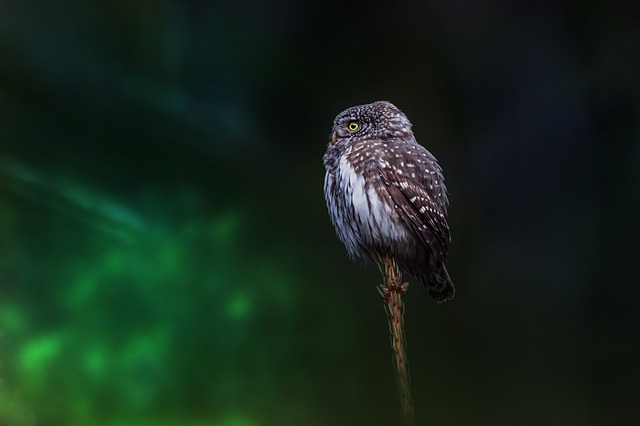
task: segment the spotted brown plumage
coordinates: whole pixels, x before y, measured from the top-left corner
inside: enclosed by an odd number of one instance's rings
[[[401,268],[425,285],[431,298],[438,303],[454,298],[455,289],[445,266],[450,235],[446,218],[448,199],[442,170],[432,154],[416,142],[409,119],[397,108],[386,100],[349,108],[339,114],[334,121],[331,139],[323,159],[326,170],[324,189],[328,210],[337,234],[352,258],[377,262],[383,253],[392,256]]]

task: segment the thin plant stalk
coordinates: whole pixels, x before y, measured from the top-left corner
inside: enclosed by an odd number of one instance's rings
[[[403,296],[408,288],[408,283],[402,283],[402,275],[395,260],[387,254],[381,254],[379,265],[384,279],[384,283],[378,286],[380,293],[385,301],[385,308],[389,323],[397,385],[399,392],[402,415],[406,425],[414,424],[414,411],[410,385],[409,367],[406,352],[406,342],[404,332],[404,322],[403,318],[404,310]]]

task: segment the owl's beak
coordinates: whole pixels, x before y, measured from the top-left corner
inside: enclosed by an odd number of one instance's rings
[[[337,140],[337,136],[335,132],[332,134],[331,141],[332,139],[332,144],[336,144]]]

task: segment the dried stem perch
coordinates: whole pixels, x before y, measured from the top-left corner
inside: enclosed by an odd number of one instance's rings
[[[403,318],[404,310],[403,296],[406,292],[408,288],[408,283],[403,283],[401,273],[394,259],[390,256],[386,254],[379,255],[380,262],[379,264],[384,280],[383,284],[378,286],[379,291],[385,301],[385,308],[388,317],[396,376],[397,383],[400,396],[400,400],[403,417],[407,425],[412,424],[414,419],[413,403],[410,386],[410,380],[406,350],[406,342],[404,332],[404,322]]]

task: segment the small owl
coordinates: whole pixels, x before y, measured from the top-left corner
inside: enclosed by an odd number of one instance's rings
[[[448,202],[443,173],[434,156],[426,149],[417,143],[412,131],[412,126],[403,112],[386,100],[349,108],[339,114],[334,120],[331,139],[323,159],[326,170],[324,190],[328,210],[337,234],[353,259],[377,261],[382,254],[391,255],[403,271],[411,275],[424,284],[430,297],[436,302],[441,303],[454,297],[455,289],[445,266],[450,238],[446,215]]]

